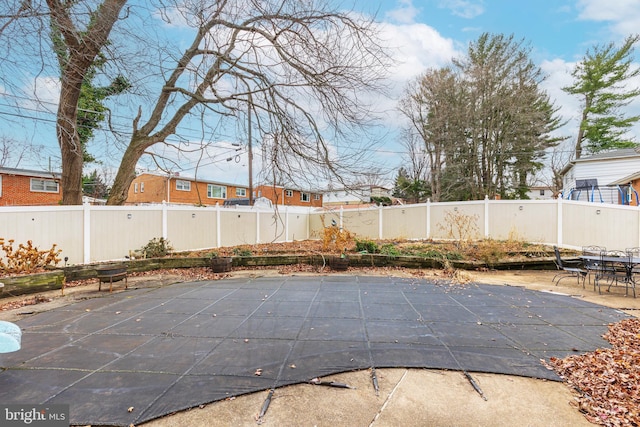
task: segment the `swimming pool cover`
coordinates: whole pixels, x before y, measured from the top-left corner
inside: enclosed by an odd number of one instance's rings
[[[17,321],[23,332],[21,351],[0,355],[0,403],[69,404],[71,424],[114,425],[138,424],[180,410],[242,394],[308,381],[317,377],[359,369],[399,367],[429,368],[506,374],[559,380],[555,373],[545,368],[540,361],[610,346],[601,336],[609,324],[627,317],[624,313],[563,295],[532,291],[519,287],[473,284],[459,285],[407,278],[329,275],[231,279],[183,283],[152,289],[137,289],[90,299]]]

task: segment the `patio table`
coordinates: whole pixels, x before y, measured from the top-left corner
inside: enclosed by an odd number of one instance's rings
[[[631,285],[633,292],[634,298],[636,297],[635,288],[635,280],[633,276],[634,268],[640,266],[640,257],[632,257],[628,256],[624,257],[610,256],[586,255],[579,256],[580,260],[595,262],[603,262],[620,265],[624,269],[625,275],[625,282],[627,286],[625,286],[625,295],[628,295],[628,286]]]

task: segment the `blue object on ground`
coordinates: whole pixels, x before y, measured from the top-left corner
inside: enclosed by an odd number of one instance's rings
[[[21,346],[21,337],[22,333],[20,327],[12,323],[5,321],[0,321],[0,353],[4,353],[13,352],[19,350]]]

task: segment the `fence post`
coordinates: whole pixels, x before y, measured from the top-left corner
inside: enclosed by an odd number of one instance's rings
[[[289,207],[287,204],[285,207],[285,242],[289,242]],[[274,214],[275,216],[275,212],[274,210]]]
[[[167,204],[164,200],[162,203],[162,237],[166,240],[168,237],[168,208]]]
[[[382,240],[383,238],[383,208],[382,204],[380,205],[379,206],[379,216],[378,235],[378,239]]]
[[[431,202],[430,198],[427,199],[426,208],[427,209],[426,216],[426,239],[430,239],[431,237]]]
[[[91,232],[90,234],[91,226],[91,219],[90,210],[91,206],[87,201],[83,205],[83,264],[90,264],[91,254]]]
[[[557,246],[562,246],[563,242],[563,205],[562,200],[563,200],[561,196],[560,195],[557,199]]]
[[[342,205],[340,206],[339,217],[339,229],[342,230],[343,230],[343,214],[344,210]]]
[[[215,209],[216,207],[216,247],[221,247],[221,213],[220,206],[219,202],[216,202]]]
[[[485,195],[484,204],[484,236],[486,240],[490,237],[489,228],[489,199],[488,195]]]

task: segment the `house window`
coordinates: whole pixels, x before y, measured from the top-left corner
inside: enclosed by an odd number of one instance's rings
[[[53,180],[40,179],[32,178],[30,182],[30,187],[31,191],[36,192],[42,192],[59,193],[59,185],[57,181]]]
[[[207,189],[207,197],[209,198],[213,198],[226,199],[227,197],[227,187],[225,186],[221,186],[212,184],[208,184]]]
[[[247,193],[247,189],[245,188],[236,188],[236,196],[239,197],[246,197]]]
[[[314,196],[314,200],[318,201],[319,199],[320,201],[320,196],[319,194],[315,194]]]
[[[140,192],[143,193],[144,191],[144,182],[141,182],[140,185]]]
[[[539,191],[539,195],[541,196],[544,196],[545,195],[545,191],[546,190],[542,189]]]
[[[285,196],[288,197],[292,197],[293,195],[293,191],[291,190],[285,190]]]
[[[190,191],[191,188],[190,181],[182,180],[176,180],[176,190],[185,191]]]
[[[310,200],[310,194],[308,193],[301,192],[300,196],[300,200],[303,202],[309,202]]]
[[[138,183],[134,183],[134,193],[138,193]]]

